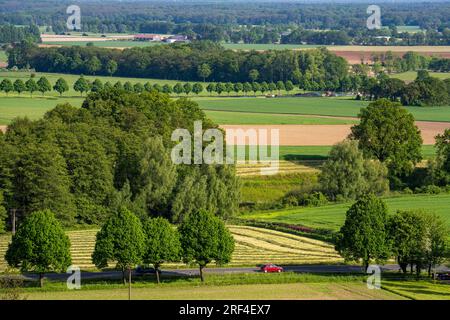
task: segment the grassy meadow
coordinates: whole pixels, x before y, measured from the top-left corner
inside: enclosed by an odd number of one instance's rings
[[[322,229],[326,229],[334,231],[338,231],[345,221],[345,213],[352,204],[352,202],[333,204],[319,207],[303,207],[271,211],[242,215],[241,218],[272,222],[279,222],[291,224],[301,225],[313,228]],[[429,212],[435,213],[443,217],[450,228],[450,212],[449,208],[450,198],[450,194],[431,195],[427,194],[422,194],[418,195],[405,195],[396,197],[384,198],[390,213],[394,213],[398,210],[408,210],[423,209]]]
[[[368,101],[359,101],[348,98],[301,97],[290,97],[286,98],[232,98],[222,99],[218,98],[214,99],[196,99],[202,109],[216,111],[243,112],[252,113],[312,115],[346,117],[357,117],[359,112],[362,107],[366,107],[369,103]],[[429,121],[439,121],[450,122],[450,105],[443,107],[406,107],[414,116],[416,120]]]
[[[369,290],[364,282],[359,281],[333,282],[292,283],[268,284],[237,284],[224,286],[220,285],[203,285],[198,282],[197,286],[167,285],[140,287],[132,288],[132,300],[165,300],[169,299],[182,300],[269,300],[273,299],[294,300],[308,300],[312,299],[323,300],[404,300],[405,298],[385,290]],[[128,290],[125,285],[117,288],[91,289],[55,291],[45,290],[26,291],[23,295],[28,300],[122,300],[128,300]],[[268,275],[273,278],[278,275]]]
[[[410,82],[415,80],[417,76],[417,72],[415,71],[407,71],[409,72],[398,73],[390,75],[390,77],[399,79],[405,81]],[[450,73],[448,72],[429,72],[430,76],[438,78],[444,80],[450,78]]]

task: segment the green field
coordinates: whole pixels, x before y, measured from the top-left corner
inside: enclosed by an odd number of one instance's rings
[[[382,281],[382,288],[410,299],[419,300],[450,300],[450,285],[447,283],[435,283],[429,280],[415,281],[391,281]]]
[[[333,204],[320,207],[300,208],[263,212],[241,216],[242,218],[273,222],[278,222],[302,225],[314,228],[326,229],[334,231],[338,231],[345,221],[345,214],[352,203],[344,203],[342,204]],[[440,195],[415,195],[386,198],[385,201],[388,207],[390,213],[394,213],[398,210],[424,209],[430,212],[433,212],[441,216],[446,220],[450,227],[450,210],[449,206],[450,200],[450,194],[442,194]]]
[[[357,120],[319,117],[298,115],[292,115],[257,113],[236,112],[222,111],[217,111],[205,110],[205,112],[209,118],[220,124],[242,124],[246,125],[257,124],[288,124],[311,125],[315,125],[320,124],[324,125],[347,124],[354,124],[358,122]]]
[[[326,159],[332,147],[333,146],[280,146],[279,151],[280,159],[287,160],[322,160]],[[435,149],[434,145],[422,145],[422,154],[424,159],[429,159],[435,156]]]
[[[144,288],[140,287],[132,289],[132,300],[166,300],[170,299],[181,300],[264,300],[272,299],[293,300],[311,299],[320,300],[400,300],[405,298],[384,290],[369,290],[366,284],[361,281],[353,281],[355,282],[303,283],[273,284],[249,284],[220,286],[220,285],[199,285],[195,287],[189,286],[167,286],[163,285]],[[121,288],[107,289],[52,291],[27,291],[22,295],[29,300],[114,300],[128,300],[128,287],[122,286]]]
[[[415,80],[417,76],[417,72],[415,71],[409,71],[407,72],[399,73],[390,75],[390,77],[400,79],[404,81],[410,82]],[[430,76],[438,78],[443,80],[449,78],[450,78],[450,73],[438,72],[430,72]]]
[[[41,118],[47,111],[54,108],[58,104],[65,103],[69,103],[74,106],[80,107],[83,101],[83,100],[77,97],[65,97],[59,98],[52,96],[43,97],[41,96],[31,98],[28,94],[22,94],[22,97],[17,97],[10,94],[10,97],[2,96],[0,98],[0,125],[7,125],[15,118],[19,116],[28,118],[34,120]]]
[[[420,26],[397,26],[397,32],[401,33],[405,32],[410,33],[415,33],[423,31],[426,31],[422,29],[421,30]]]
[[[317,115],[328,116],[357,117],[361,108],[367,106],[369,102],[353,100],[348,98],[299,97],[297,98],[290,97],[288,98],[253,98],[201,99],[196,100],[202,108],[206,110],[256,113]],[[445,107],[406,107],[414,116],[416,120],[431,121],[443,121],[450,122],[450,106]]]

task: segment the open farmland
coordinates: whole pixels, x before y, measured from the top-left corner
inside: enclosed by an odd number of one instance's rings
[[[313,228],[327,229],[334,231],[338,231],[345,221],[345,216],[346,212],[353,203],[349,202],[350,203],[334,204],[318,207],[306,207],[273,211],[263,212],[253,214],[243,215],[242,218],[273,222],[279,222],[291,224],[301,225]],[[442,216],[450,227],[450,212],[449,208],[450,198],[450,194],[433,195],[425,194],[413,195],[386,198],[385,201],[390,213],[394,213],[398,210],[408,210],[423,209],[429,212],[432,212]]]
[[[213,285],[197,286],[187,285],[183,286],[165,285],[141,287],[133,288],[132,295],[133,299],[144,300],[165,300],[169,299],[184,300],[257,300],[277,299],[302,300],[404,300],[406,298],[384,290],[370,290],[363,281],[355,281],[331,282],[290,283],[268,284]],[[30,291],[25,293],[26,299],[31,300],[124,300],[128,299],[128,289],[123,286],[112,289],[98,289],[53,291]],[[280,275],[269,275],[275,277]]]
[[[229,226],[230,230],[235,238],[236,242],[236,246],[231,262],[228,266],[253,266],[270,262],[281,264],[293,264],[331,263],[342,262],[341,258],[334,250],[333,246],[324,242],[307,238],[270,230],[258,228],[242,226]],[[79,266],[83,269],[96,269],[91,260],[91,255],[94,249],[96,233],[97,229],[69,231],[67,233],[71,241],[71,252],[73,264]],[[6,269],[6,263],[4,257],[10,237],[9,235],[0,235],[0,270]],[[181,264],[171,264],[172,267],[179,267],[186,266]]]
[[[288,98],[237,98],[195,99],[204,110],[225,111],[255,113],[283,114],[302,115],[314,115],[344,117],[357,117],[362,107],[366,107],[369,103],[368,101],[359,101],[347,98],[329,98],[319,97],[315,98],[305,97],[290,97]],[[444,107],[406,107],[414,116],[416,120],[427,121],[441,121],[450,122],[450,106]]]
[[[216,123],[221,124],[241,124],[245,125],[262,124],[273,124],[279,125],[288,124],[311,125],[319,125],[354,124],[359,121],[355,119],[348,119],[328,117],[297,115],[276,114],[258,113],[235,112],[225,111],[219,111],[205,110],[206,115]]]
[[[32,120],[40,119],[46,112],[54,108],[58,104],[70,103],[73,106],[80,107],[83,101],[84,100],[77,97],[62,97],[60,98],[52,96],[42,97],[43,96],[31,98],[28,94],[22,94],[22,97],[17,97],[10,94],[9,98],[4,96],[0,98],[0,125],[8,125],[15,117],[27,117]]]
[[[413,71],[409,71],[407,72],[392,74],[390,76],[391,78],[395,78],[408,82],[414,81],[415,80],[417,76],[417,72]],[[450,78],[450,73],[448,72],[429,72],[430,76],[438,78],[443,80],[446,79]]]
[[[284,146],[322,146],[333,145],[347,138],[351,133],[351,125],[263,125],[222,125],[221,127],[227,131],[231,130],[235,131],[239,129],[249,132],[249,130],[267,131],[269,140],[274,130],[278,130],[279,136],[279,145]],[[419,121],[415,123],[420,130],[424,145],[431,145],[435,143],[435,137],[439,134],[443,133],[446,129],[450,128],[450,123],[446,122],[428,122]],[[235,135],[229,134],[226,136],[228,144],[234,144],[236,140]],[[260,143],[259,141],[248,141],[247,144],[252,145],[256,145]]]

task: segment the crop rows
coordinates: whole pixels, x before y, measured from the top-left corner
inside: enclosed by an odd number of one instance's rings
[[[237,164],[237,174],[240,176],[244,176],[261,175],[261,168],[267,168],[266,174],[284,174],[295,173],[316,172],[318,171],[317,167],[324,162],[320,160],[311,160],[293,161],[279,160],[277,163],[259,162],[255,164],[251,164],[247,163]]]
[[[231,232],[232,232],[236,242],[235,251],[230,266],[236,266],[240,265],[253,266],[266,263],[289,264],[303,264],[312,263],[339,262],[341,259],[332,246],[320,241],[285,233],[266,229],[244,226],[229,226]],[[71,247],[72,263],[83,269],[96,269],[92,263],[91,258],[95,243],[96,229],[86,230],[68,231],[67,233],[71,242]],[[4,257],[11,236],[3,235],[0,238],[0,271],[6,270],[6,263]],[[179,264],[170,264],[171,267],[182,267],[185,265]]]

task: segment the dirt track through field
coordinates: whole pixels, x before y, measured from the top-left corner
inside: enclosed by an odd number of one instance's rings
[[[279,129],[279,138],[280,146],[327,146],[335,144],[346,138],[350,133],[351,125],[222,125],[221,127],[226,130],[231,129],[241,129],[245,130],[252,129],[266,129],[269,143],[271,135],[269,130],[274,129]],[[421,131],[422,136],[425,145],[430,145],[435,143],[435,136],[443,132],[445,129],[450,128],[450,122],[433,122],[419,121],[415,122]],[[227,143],[232,143],[230,135],[227,138]],[[251,144],[247,140],[246,144]]]

